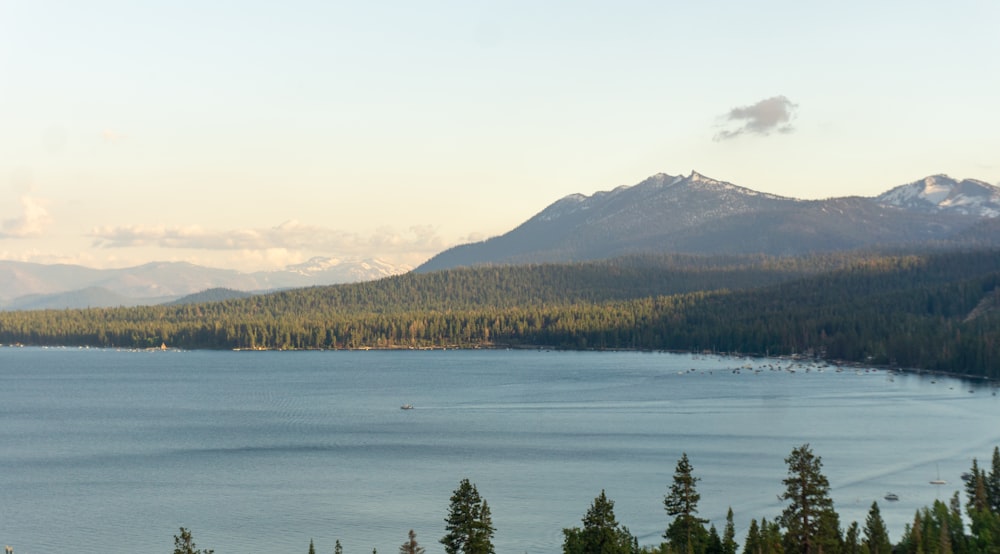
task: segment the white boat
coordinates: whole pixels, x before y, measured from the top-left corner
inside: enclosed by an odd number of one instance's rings
[[[943,485],[947,483],[946,481],[941,479],[940,477],[939,466],[937,470],[937,475],[936,479],[930,481],[930,484],[935,485]]]
[[[890,501],[898,501],[899,499],[898,495],[894,494],[896,493],[888,492],[884,497],[885,500]]]
[[[414,406],[411,404],[403,404],[401,407],[402,410],[410,410],[414,409]]]

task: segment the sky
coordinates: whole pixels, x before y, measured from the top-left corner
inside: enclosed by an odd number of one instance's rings
[[[447,247],[505,233],[565,195],[635,184],[656,173],[704,175],[756,190],[802,199],[874,194],[939,173],[1000,184],[1000,6],[998,0],[802,2],[798,1],[406,1],[0,0],[0,260],[123,268],[152,261],[180,261],[245,271],[279,268],[318,256],[346,259],[376,258],[413,267]]]

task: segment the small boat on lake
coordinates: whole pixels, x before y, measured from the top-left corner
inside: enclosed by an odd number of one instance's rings
[[[414,406],[411,404],[403,404],[400,408],[403,410],[410,410],[414,409]]]
[[[943,485],[947,483],[947,481],[941,479],[940,476],[939,467],[937,470],[937,475],[936,479],[930,481],[930,484],[935,485]]]
[[[891,501],[898,501],[899,499],[898,495],[894,493],[890,492],[884,496],[884,500]]]

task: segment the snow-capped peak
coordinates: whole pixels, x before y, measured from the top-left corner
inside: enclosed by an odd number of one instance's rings
[[[689,182],[702,182],[716,184],[720,182],[710,178],[709,178],[693,170],[692,170],[688,178]]]
[[[926,212],[943,211],[983,217],[1000,217],[1000,188],[985,182],[973,179],[956,180],[944,174],[938,174],[891,189],[875,198],[880,203],[901,208]]]
[[[328,257],[316,256],[303,263],[286,266],[285,271],[308,277],[315,277],[322,274],[343,276],[346,280],[369,280],[404,273],[412,269],[407,266],[396,266],[379,259],[343,259],[335,257]]]

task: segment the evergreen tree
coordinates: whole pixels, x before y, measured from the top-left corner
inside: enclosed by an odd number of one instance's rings
[[[947,520],[943,520],[942,524],[939,528],[938,543],[937,554],[953,554],[952,543]]]
[[[860,542],[859,531],[859,524],[855,521],[849,525],[845,535],[843,554],[862,554],[862,546]],[[865,554],[869,554],[866,551]]]
[[[343,551],[342,546],[338,538],[335,543],[334,554],[343,554]]]
[[[791,503],[782,511],[781,524],[785,530],[785,547],[788,552],[804,554],[817,554],[820,550],[820,544],[831,541],[831,516],[835,517],[832,500],[829,496],[829,484],[827,478],[823,475],[821,458],[813,454],[808,444],[804,444],[800,447],[794,448],[785,461],[788,467],[788,476],[782,481],[786,488],[781,498]]]
[[[203,550],[197,549],[196,545],[193,540],[191,532],[187,529],[181,526],[180,531],[180,535],[174,535],[174,541],[175,545],[174,550],[174,554],[214,554],[214,551],[210,549]]]
[[[727,512],[726,520],[722,540],[722,550],[723,554],[737,554],[738,548],[735,538],[735,528],[732,508],[730,507]]]
[[[948,504],[947,510],[943,512],[942,518],[947,520],[949,532],[949,540],[952,550],[955,554],[965,554],[968,552],[969,540],[965,533],[965,522],[963,521],[960,495],[958,491],[955,491]]]
[[[817,538],[817,545],[816,552],[823,554],[840,554],[843,549],[843,535],[839,521],[839,516],[833,509],[823,512],[820,516],[820,532]]]
[[[864,530],[864,543],[867,549],[870,554],[892,554],[892,546],[885,523],[881,515],[877,502],[873,502],[866,519]]]
[[[625,526],[618,524],[614,512],[614,502],[607,497],[603,489],[600,494],[594,501],[582,519],[583,529],[577,527],[563,529],[564,539],[563,550],[564,554],[635,554],[638,550],[637,542]]]
[[[966,485],[966,492],[968,499],[966,509],[970,524],[969,526],[971,534],[967,541],[969,552],[979,552],[1000,553],[1000,514],[994,510],[988,489],[991,478],[1000,473],[997,469],[998,459],[998,451],[995,447],[993,462],[989,476],[984,470],[979,469],[976,459],[973,459],[972,467]]]
[[[681,457],[676,466],[672,484],[668,493],[664,498],[664,505],[668,515],[674,518],[667,528],[663,536],[673,551],[682,554],[701,554],[705,551],[708,534],[704,526],[707,520],[697,517],[700,495],[696,489],[696,484],[700,479],[693,475],[693,469],[685,452]]]
[[[308,554],[316,554],[314,544],[313,539],[310,539],[310,543],[309,547]]]
[[[762,539],[763,537],[764,554],[784,554],[785,550],[783,544],[783,539],[781,531],[781,527],[778,521],[768,522],[763,517],[761,523]]]
[[[467,479],[463,479],[458,488],[453,493],[446,523],[446,534],[440,541],[445,547],[446,554],[494,554],[494,548],[492,541],[495,532],[491,519],[491,515],[488,505],[485,500],[481,498],[475,486]]]
[[[408,541],[402,544],[399,549],[399,554],[424,554],[425,549],[417,544],[415,531],[411,529],[408,534]]]
[[[987,509],[969,511],[970,526],[971,536],[969,540],[969,551],[980,553],[980,552],[993,554],[1000,553],[1000,517]]]
[[[985,472],[979,468],[977,460],[973,457],[972,466],[968,475],[969,478],[965,480],[965,488],[967,499],[967,510],[980,510],[989,508],[990,500],[987,491],[987,478]]]
[[[991,470],[986,477],[985,489],[990,509],[995,514],[1000,515],[1000,447],[995,447],[992,456]]]
[[[764,550],[762,537],[756,519],[751,519],[751,520],[745,539],[744,548],[743,550],[744,554],[762,554]]]
[[[905,551],[910,554],[923,554],[929,551],[924,546],[924,532],[923,534],[924,523],[919,510],[915,514],[912,526],[910,528],[911,532],[907,538],[908,547]]]
[[[723,549],[722,540],[714,524],[709,527],[708,535],[704,552],[707,554],[723,554]]]

